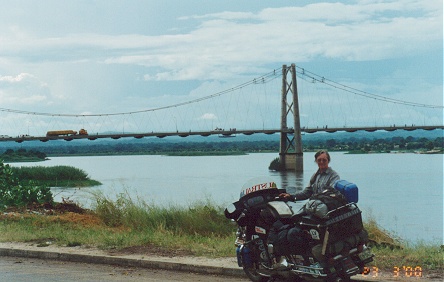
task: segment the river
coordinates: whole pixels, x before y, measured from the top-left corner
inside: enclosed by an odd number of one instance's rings
[[[242,185],[251,178],[265,176],[276,182],[280,188],[286,188],[291,192],[301,189],[306,185],[317,167],[314,161],[314,153],[306,152],[304,156],[304,173],[268,171],[268,165],[278,155],[273,153],[262,153],[239,156],[215,156],[181,157],[151,155],[135,156],[54,157],[43,163],[13,163],[12,166],[45,166],[68,165],[82,169],[93,179],[100,181],[104,184],[98,187],[77,189],[52,188],[56,200],[60,201],[62,197],[71,199],[87,207],[91,206],[90,190],[100,191],[114,199],[120,193],[126,193],[135,200],[140,199],[148,203],[154,203],[158,205],[191,205],[198,199],[208,200],[218,205],[225,205],[238,199]],[[330,166],[340,174],[341,178],[357,184],[359,188],[359,206],[363,211],[364,218],[374,218],[382,228],[411,243],[443,243],[443,155],[433,155],[405,153],[353,155],[340,152],[332,152]]]

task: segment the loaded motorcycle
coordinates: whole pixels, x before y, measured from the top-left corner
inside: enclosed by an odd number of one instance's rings
[[[357,205],[357,186],[344,180],[339,181],[345,185],[321,194],[326,198],[331,199],[340,196],[347,200],[337,201],[336,205],[323,201],[321,197],[309,200],[301,210],[295,213],[292,206],[285,201],[279,198],[279,194],[286,193],[286,189],[278,189],[275,183],[264,179],[257,178],[249,181],[243,186],[239,200],[228,206],[225,210],[225,216],[238,224],[235,242],[238,266],[242,268],[251,281],[258,282],[274,281],[272,279],[287,279],[293,281],[349,281],[351,276],[364,272],[365,265],[373,260],[373,255],[367,246],[368,236],[362,224],[361,212]],[[351,190],[344,186],[350,186]]]

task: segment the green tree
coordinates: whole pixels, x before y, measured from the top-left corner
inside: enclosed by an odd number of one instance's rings
[[[433,141],[427,141],[425,144],[426,149],[430,150],[434,149],[435,145]]]
[[[327,149],[328,148],[334,148],[336,146],[337,142],[335,139],[328,139],[326,142]]]

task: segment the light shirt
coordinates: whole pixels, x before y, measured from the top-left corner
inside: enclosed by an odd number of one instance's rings
[[[334,185],[336,181],[340,180],[339,174],[330,167],[329,167],[323,172],[318,171],[312,176],[310,181],[310,185],[301,192],[294,194],[295,200],[304,200],[310,198],[313,194],[317,194],[323,191],[328,188],[333,188],[334,190]]]

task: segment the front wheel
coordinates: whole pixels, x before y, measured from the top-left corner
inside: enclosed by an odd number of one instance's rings
[[[261,275],[260,274],[258,271],[258,266],[256,263],[252,265],[254,266],[248,267],[244,267],[243,269],[245,273],[250,280],[254,282],[267,282],[269,279],[269,277]]]
[[[276,281],[289,282],[301,282],[306,281],[297,276],[292,276],[285,278],[286,277],[275,276],[271,275],[271,273],[268,275],[266,274],[267,270],[265,270],[261,269],[256,266],[251,266],[253,267],[244,267],[243,269],[249,279],[254,282],[272,282]],[[262,275],[258,272],[261,271]],[[274,280],[277,279],[278,277],[278,280]]]
[[[351,280],[351,278],[349,277],[333,277],[335,278],[331,278],[326,281],[330,282],[350,282]]]

